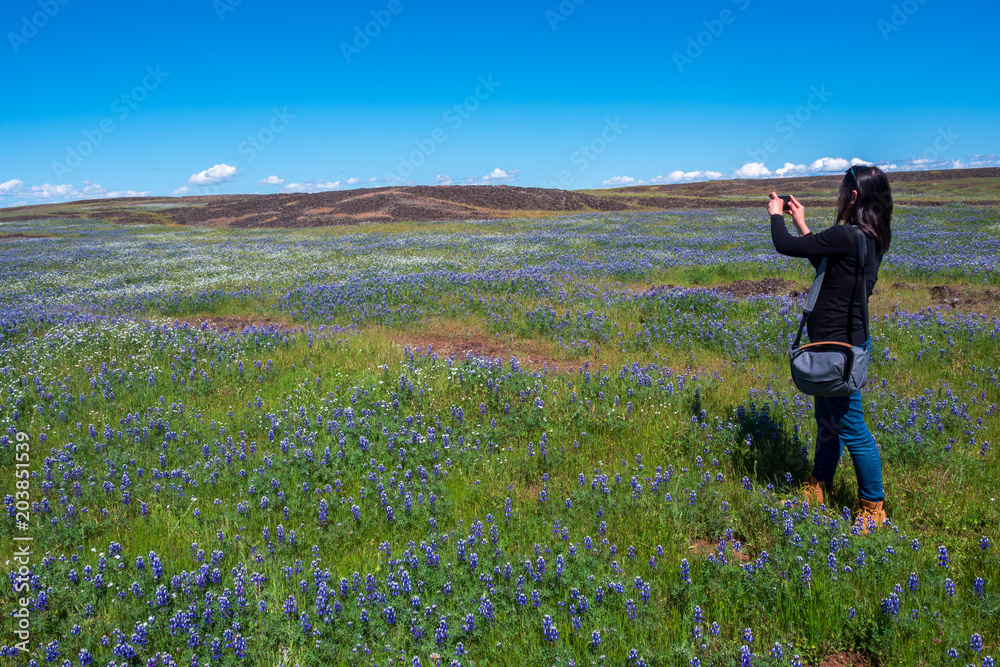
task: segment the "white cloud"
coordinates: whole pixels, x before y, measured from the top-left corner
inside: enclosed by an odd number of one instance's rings
[[[766,168],[763,163],[756,162],[746,164],[734,172],[737,178],[758,178],[771,176],[771,171]]]
[[[734,176],[738,178],[790,177],[828,174],[846,171],[849,167],[859,165],[870,165],[874,164],[856,157],[849,160],[842,158],[823,157],[816,160],[808,165],[786,162],[783,167],[779,168],[772,172],[762,163],[758,162],[748,163],[734,171]]]
[[[105,195],[108,191],[106,187],[96,184],[94,184],[88,181],[83,181],[81,193],[85,195]]]
[[[676,170],[671,172],[666,176],[658,175],[648,180],[640,180],[627,176],[616,176],[604,181],[602,185],[610,187],[624,187],[628,186],[670,184],[724,179],[728,178],[725,174],[716,171],[706,170],[685,171]]]
[[[188,181],[188,185],[196,185],[200,186],[217,184],[231,181],[232,177],[238,173],[238,167],[222,164],[218,164],[210,168],[201,172],[192,175]]]
[[[787,161],[782,168],[775,170],[774,175],[780,177],[790,177],[806,175],[809,169],[806,165],[802,164],[797,165]]]
[[[481,181],[485,184],[501,182],[509,182],[517,180],[518,170],[514,170],[510,172],[497,168],[495,168],[492,172],[482,177]]]
[[[436,176],[434,184],[437,185],[452,185],[453,181],[450,176],[440,174]]]
[[[103,195],[104,198],[141,197],[145,197],[150,195],[150,191],[117,190],[108,192]]]
[[[619,187],[635,185],[636,181],[633,177],[625,176],[616,176],[604,181],[602,185],[610,187]]]
[[[829,172],[839,172],[846,171],[851,165],[846,159],[840,158],[834,158],[824,157],[813,162],[809,167],[810,172],[816,173]]]
[[[341,188],[341,181],[332,182],[312,181],[308,181],[303,183],[289,183],[281,188],[281,192],[286,193],[311,193],[335,190]]]
[[[989,167],[1000,166],[1000,160],[997,155],[993,154],[986,155],[980,154],[974,154],[968,162],[967,161],[966,167]]]
[[[367,182],[372,183],[377,182],[377,178],[375,177],[370,177]]]
[[[273,185],[271,186],[279,185],[279,186],[284,184],[285,180],[275,175],[271,175],[257,182],[257,185]]]
[[[0,194],[18,194],[24,192],[24,183],[19,179],[13,179],[0,184]]]
[[[191,193],[192,189],[187,186],[183,186],[176,189],[170,194],[181,196]]]
[[[716,180],[726,178],[723,173],[715,171],[704,171],[700,170],[685,172],[680,170],[676,170],[669,173],[666,177],[658,176],[651,180],[651,183],[673,183]]]
[[[995,155],[976,154],[964,159],[953,158],[949,159],[932,159],[923,157],[910,159],[897,160],[890,163],[886,162],[877,164],[884,171],[907,171],[953,169],[958,168],[972,168],[995,167],[1000,166],[1000,159]]]
[[[130,197],[148,196],[150,191],[120,190],[111,191],[104,186],[86,181],[82,181],[79,187],[69,184],[54,185],[49,183],[27,187],[20,179],[14,179],[0,184],[0,195],[16,195],[28,198],[15,204],[4,205],[19,205],[28,204],[30,200],[50,200],[59,199],[66,201],[84,199]]]
[[[73,185],[69,184],[53,185],[48,182],[40,186],[31,186],[30,191],[33,196],[44,198],[67,197],[75,194],[78,195],[80,194]]]
[[[360,178],[356,177],[352,177],[352,178],[347,179],[346,183],[349,185],[355,185],[359,183],[360,182]]]

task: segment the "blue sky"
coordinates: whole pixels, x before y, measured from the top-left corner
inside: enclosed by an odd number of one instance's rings
[[[1000,165],[1000,46],[993,33],[1000,20],[997,3],[936,2],[800,3],[730,0],[672,5],[660,2],[625,5],[599,0],[488,3],[374,0],[352,3],[207,0],[146,3],[70,0],[6,0],[0,12],[3,105],[0,109],[0,206],[141,193],[154,195],[307,191],[393,184],[496,183],[576,189],[622,184],[837,172],[855,160],[904,169]]]

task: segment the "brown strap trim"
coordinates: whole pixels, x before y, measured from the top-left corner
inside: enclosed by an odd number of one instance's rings
[[[806,344],[797,349],[803,349],[814,346],[823,345],[836,345],[845,347],[851,349],[854,347],[850,344],[836,341],[823,341]]]

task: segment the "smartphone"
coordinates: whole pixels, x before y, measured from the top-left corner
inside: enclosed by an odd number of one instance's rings
[[[791,195],[783,195],[778,197],[783,200],[784,204],[783,209],[785,211],[791,211],[790,205],[790,201]]]

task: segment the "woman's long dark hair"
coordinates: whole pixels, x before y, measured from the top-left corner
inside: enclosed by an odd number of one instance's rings
[[[876,166],[857,165],[851,168],[845,175],[840,187],[837,208],[837,222],[843,221],[858,227],[868,236],[875,240],[879,254],[883,255],[888,251],[891,240],[891,221],[893,206],[890,184],[884,172]],[[851,190],[857,190],[858,196],[854,204],[850,204]]]

